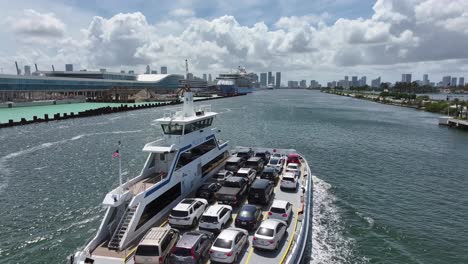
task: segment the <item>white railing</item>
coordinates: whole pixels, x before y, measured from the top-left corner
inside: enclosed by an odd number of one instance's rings
[[[202,111],[206,113],[209,112],[211,112],[211,105],[197,105],[199,106],[195,106],[195,112],[199,112]]]

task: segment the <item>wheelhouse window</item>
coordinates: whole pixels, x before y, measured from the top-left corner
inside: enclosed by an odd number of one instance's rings
[[[182,135],[183,127],[182,125],[174,124],[163,124],[161,125],[163,130],[164,134],[173,135]]]
[[[185,126],[185,134],[186,134],[211,126],[213,119],[214,118],[210,118],[202,120],[193,123],[187,124]]]
[[[186,151],[180,155],[176,168],[177,169],[181,168],[186,165],[193,161],[199,157],[215,148],[217,146],[215,140],[211,139],[191,149]]]

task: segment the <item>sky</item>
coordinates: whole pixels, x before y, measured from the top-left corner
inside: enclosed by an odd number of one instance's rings
[[[343,79],[344,75],[367,76],[368,81],[381,76],[383,81],[399,81],[402,73],[413,73],[413,79],[421,79],[426,72],[431,80],[438,83],[444,75],[468,77],[468,0],[296,0],[239,0],[235,1],[187,0],[156,1],[142,0],[32,0],[14,1],[0,0],[0,73],[15,73],[15,60],[20,66],[37,64],[40,70],[50,70],[53,63],[56,70],[63,70],[66,63],[73,63],[75,70],[105,68],[110,71],[131,70],[143,73],[147,65],[156,70],[167,65],[169,73],[183,73],[185,69],[184,60],[188,58],[190,70],[200,77],[203,73],[217,74],[234,70],[240,65],[250,72],[282,71],[283,84],[288,80],[316,80],[324,84],[328,81]]]

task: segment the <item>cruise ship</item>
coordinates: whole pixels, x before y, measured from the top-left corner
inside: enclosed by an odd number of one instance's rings
[[[253,81],[251,77],[244,68],[239,67],[236,73],[223,73],[219,75],[216,79],[216,83],[222,95],[227,96],[242,94],[245,94],[253,92]]]
[[[115,188],[104,196],[103,204],[107,209],[96,234],[81,250],[70,257],[70,263],[84,264],[89,263],[103,264],[124,263],[133,263],[137,246],[147,232],[154,227],[169,227],[168,216],[171,211],[182,199],[194,196],[196,191],[204,182],[213,180],[212,176],[224,167],[227,159],[236,154],[240,147],[230,149],[227,141],[220,140],[217,136],[220,130],[212,126],[217,113],[211,111],[211,107],[204,105],[194,106],[192,91],[186,91],[183,96],[183,107],[179,110],[168,109],[161,118],[157,119],[164,133],[163,137],[145,145],[142,150],[149,154],[140,174]],[[296,191],[283,191],[279,188],[281,180],[274,186],[274,198],[289,202],[292,206],[290,221],[282,241],[274,252],[262,252],[254,248],[253,234],[249,233],[246,244],[241,253],[235,260],[239,263],[298,263],[303,259],[306,246],[311,236],[311,219],[312,175],[306,159],[298,154],[292,149],[282,149],[250,147],[253,153],[267,151],[284,156],[292,154],[296,156],[300,165],[300,172],[297,181],[298,185]],[[270,203],[262,207],[262,219],[267,219]],[[205,258],[196,263],[209,263],[209,254]],[[232,218],[238,211],[240,206],[232,210]],[[198,229],[195,224],[190,230]],[[180,230],[181,235],[188,230]],[[241,205],[247,203],[244,198]],[[172,263],[160,258],[165,263]],[[232,226],[234,221],[230,220]]]

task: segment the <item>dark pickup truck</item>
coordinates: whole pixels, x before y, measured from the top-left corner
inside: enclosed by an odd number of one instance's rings
[[[216,193],[216,198],[219,204],[228,204],[234,206],[239,206],[247,194],[248,190],[248,185],[246,179],[241,177],[230,177],[224,182],[224,186]]]

